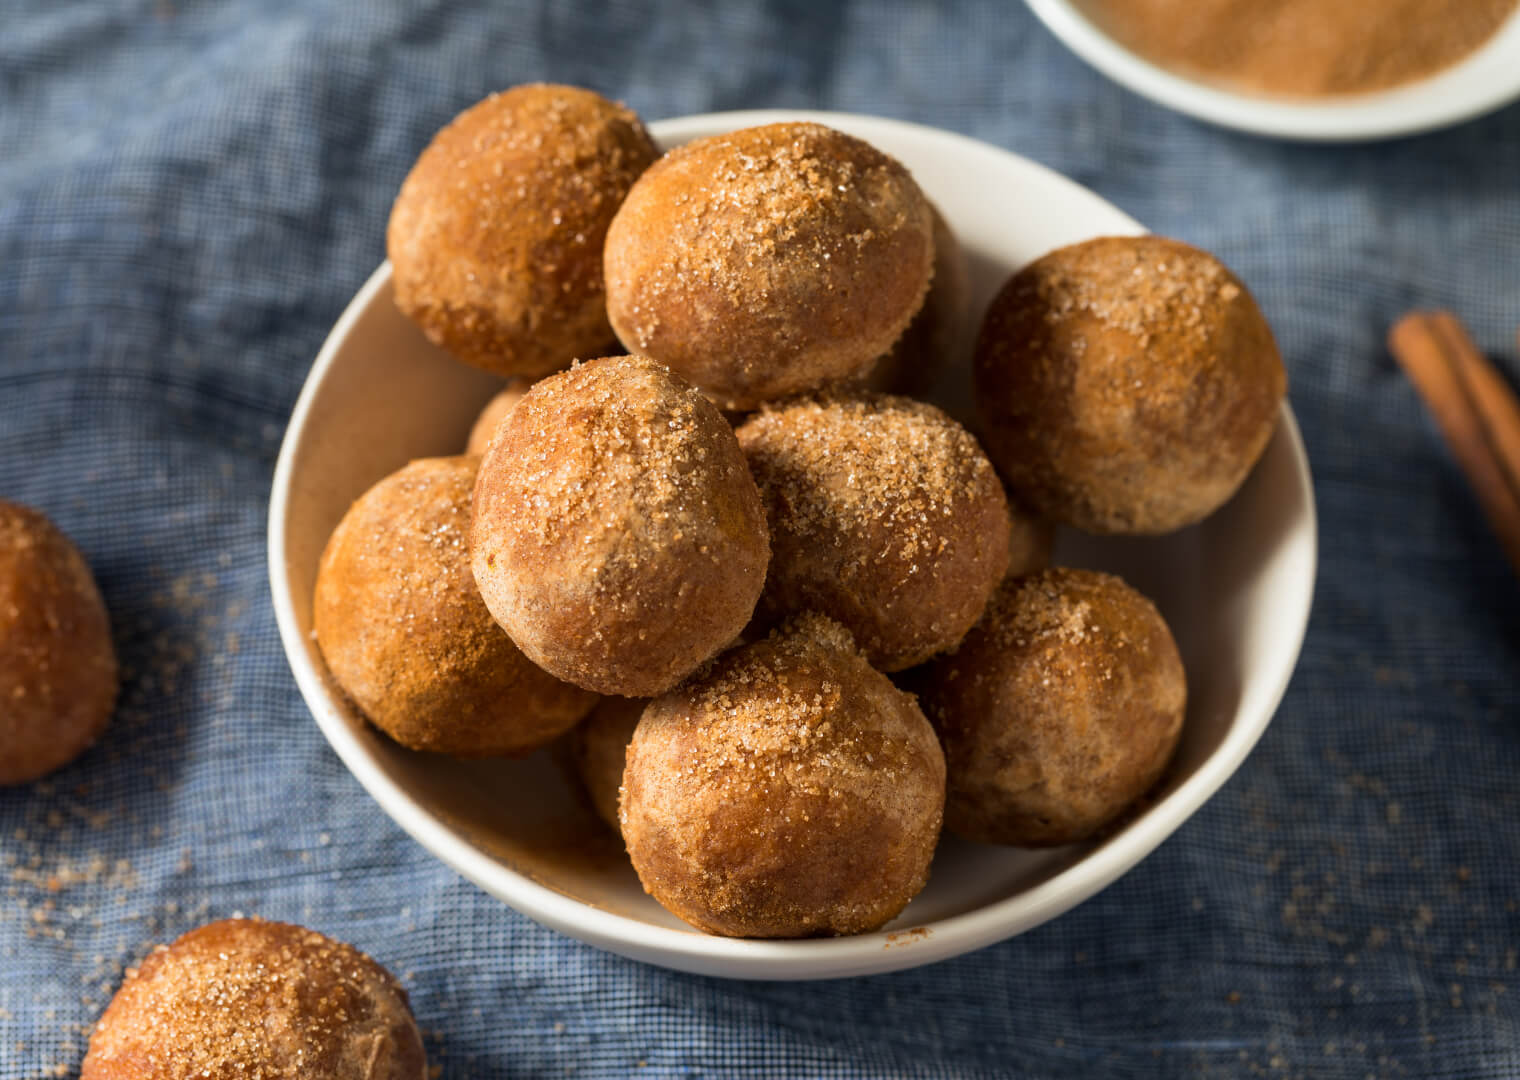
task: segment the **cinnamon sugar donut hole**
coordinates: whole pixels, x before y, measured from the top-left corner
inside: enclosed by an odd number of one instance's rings
[[[434,342],[469,364],[503,374],[542,375],[568,365],[574,357],[599,354],[614,339],[607,318],[602,273],[602,248],[608,224],[636,178],[656,159],[657,151],[635,113],[588,90],[554,84],[529,84],[495,94],[461,113],[437,134],[406,177],[392,210],[387,236],[396,304]]]
[[[675,915],[708,932],[729,936],[772,938],[852,934],[876,930],[899,913],[925,883],[940,831],[946,774],[941,748],[912,695],[899,691],[855,650],[847,630],[823,616],[808,613],[759,642],[726,653],[707,669],[649,705],[628,748],[621,807],[623,837],[645,890]]]
[[[1271,330],[1244,285],[1213,256],[1183,243],[1157,236],[1099,238],[1054,251],[1014,275],[994,299],[980,332],[975,361],[975,387],[989,453],[1016,495],[1051,519],[1100,534],[1161,534],[1194,523],[1216,510],[1239,488],[1271,438],[1287,383]]]
[[[427,1070],[421,1039],[403,988],[389,972],[358,950],[296,925],[239,918],[209,923],[150,953],[135,970],[131,969],[94,1030],[80,1075],[81,1080],[229,1080],[245,1077],[321,1077],[333,1080],[423,1080]]]
[[[471,540],[474,575],[488,609],[530,658],[555,676],[599,693],[645,698],[669,689],[735,638],[749,620],[763,584],[770,551],[764,512],[732,430],[711,401],[683,379],[644,357],[625,356],[588,361],[535,384],[501,425],[479,468]]]
[[[817,610],[844,624],[874,667],[887,672],[902,670],[955,647],[978,618],[1009,565],[1010,512],[997,474],[973,436],[939,409],[924,402],[855,389],[836,389],[767,406],[740,426],[736,434],[765,503],[774,553],[759,613],[765,621],[808,610]]]
[[[1186,681],[1182,661],[1168,627],[1152,603],[1117,577],[1096,571],[1055,568],[1003,584],[981,621],[955,653],[931,664],[918,686],[924,707],[940,733],[948,764],[947,829],[973,840],[1026,847],[1056,846],[1089,838],[1110,823],[1157,782],[1180,740],[1186,704]]]
[[[686,376],[726,409],[744,410],[784,395],[862,374],[897,341],[924,300],[933,267],[933,226],[928,202],[904,167],[861,140],[813,122],[770,124],[697,140],[669,152],[636,182],[608,231],[605,258],[608,313],[619,338],[629,350],[650,356]]]
[[[97,739],[111,718],[119,687],[118,667],[106,608],[88,565],[70,540],[41,512],[0,499],[0,786],[37,779],[78,757]]]
[[[484,454],[500,422],[516,405],[526,393],[531,384],[529,380],[513,377],[505,387],[490,399],[472,426],[464,452],[468,455],[480,456]]]
[[[870,389],[913,397],[926,397],[941,373],[954,363],[963,363],[969,350],[966,328],[970,318],[970,267],[961,245],[938,209],[930,202],[935,257],[929,290],[923,303],[903,334],[866,374],[862,383]]]
[[[646,699],[607,697],[602,699],[587,717],[572,733],[572,751],[578,774],[597,814],[615,830],[620,830],[618,807],[628,745],[648,703]]]
[[[595,696],[559,680],[535,666],[493,620],[474,585],[469,556],[470,503],[477,470],[475,457],[419,459],[379,482],[354,503],[330,538],[319,565],[313,611],[316,638],[332,676],[372,722],[406,748],[466,757],[526,755],[572,727],[595,704]]]

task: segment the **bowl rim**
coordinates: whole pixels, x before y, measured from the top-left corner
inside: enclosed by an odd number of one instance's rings
[[[1308,567],[1297,595],[1285,598],[1284,610],[1292,632],[1291,660],[1280,671],[1267,706],[1245,723],[1237,723],[1198,769],[1123,831],[1124,843],[1105,843],[1033,887],[980,908],[924,924],[931,933],[909,937],[911,930],[882,931],[848,937],[795,940],[736,939],[652,924],[596,907],[540,883],[468,842],[387,774],[337,707],[308,651],[293,602],[285,556],[289,503],[295,460],[313,402],[353,327],[389,284],[392,268],[383,261],[348,304],[321,347],[295,404],[276,464],[270,498],[267,553],[273,604],[281,640],[298,686],[325,737],[354,777],[395,823],[455,872],[544,926],[613,952],[663,964],[653,953],[693,962],[666,966],[722,974],[725,960],[737,965],[731,977],[770,979],[811,979],[880,973],[934,962],[997,943],[1051,919],[1107,887],[1160,845],[1234,774],[1269,725],[1296,668],[1308,622],[1318,562],[1318,525],[1308,458],[1294,414],[1284,399],[1279,422],[1294,462],[1299,497],[1305,507]],[[976,139],[924,125],[854,114],[805,110],[751,110],[694,115],[649,124],[651,131],[661,142],[677,142],[702,135],[781,120],[810,120],[862,133],[889,129],[954,142],[979,153],[1010,157],[1077,188],[1082,186],[1036,163]],[[913,949],[882,949],[885,944],[912,941]]]
[[[1084,61],[1125,88],[1179,112],[1221,126],[1253,134],[1307,142],[1362,142],[1408,136],[1458,124],[1492,111],[1520,98],[1520,65],[1494,66],[1505,77],[1468,84],[1462,73],[1493,62],[1492,57],[1511,37],[1520,42],[1520,9],[1511,15],[1487,42],[1456,63],[1419,80],[1379,91],[1303,102],[1234,92],[1180,75],[1140,57],[1101,30],[1069,0],[1025,0],[1045,27]]]

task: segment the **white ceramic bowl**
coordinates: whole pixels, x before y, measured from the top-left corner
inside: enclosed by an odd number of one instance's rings
[[[1520,98],[1520,12],[1515,15],[1478,51],[1451,67],[1428,78],[1384,91],[1312,101],[1297,101],[1236,93],[1178,75],[1147,61],[1110,38],[1068,0],[1027,0],[1028,6],[1060,40],[1085,61],[1125,87],[1170,108],[1219,125],[1258,134],[1305,141],[1361,141],[1408,135],[1461,123]]]
[[[463,762],[405,751],[362,722],[336,693],[311,636],[311,599],[317,563],[327,537],[353,499],[385,475],[417,456],[460,453],[472,420],[498,382],[434,349],[391,303],[390,269],[383,265],[355,297],[325,342],[297,403],[275,473],[268,528],[272,592],[282,639],[298,684],[326,737],[355,776],[397,823],[457,872],[546,926],[631,958],[694,972],[748,978],[799,979],[856,975],[910,967],[970,951],[1024,931],[1067,910],[1119,877],[1171,834],[1236,770],[1268,724],[1293,671],[1308,617],[1316,560],[1316,527],[1308,465],[1292,414],[1285,405],[1278,433],[1241,493],[1206,523],[1162,539],[1105,541],[1066,535],[1057,544],[1061,561],[1114,569],[1156,600],[1175,632],[1189,672],[1190,710],[1175,767],[1150,808],[1106,841],[1044,852],[1024,852],[944,839],[925,890],[885,932],[829,940],[749,941],[708,936],[685,926],[643,893],[618,840],[591,815],[551,749],[524,761]],[[683,118],[652,125],[662,145],[782,118],[812,118],[859,135],[907,163],[965,245],[973,265],[973,310],[979,315],[1009,272],[1055,246],[1100,234],[1140,232],[1140,225],[1073,182],[1007,152],[953,134],[893,121],[848,115],[754,112]],[[958,413],[969,403],[969,377],[964,363],[950,378],[961,390],[940,399]]]

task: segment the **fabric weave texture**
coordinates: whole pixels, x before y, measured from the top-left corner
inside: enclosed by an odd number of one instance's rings
[[[91,1025],[129,966],[153,943],[238,911],[304,923],[358,945],[402,976],[443,1077],[807,1076],[812,1077],[1515,1077],[1520,1071],[1520,590],[1433,425],[1382,345],[1388,324],[1411,306],[1451,306],[1514,379],[1520,286],[1520,106],[1439,134],[1369,146],[1296,146],[1232,134],[1176,116],[1109,83],[1064,51],[1021,6],[1004,0],[703,3],[347,3],[336,0],[8,0],[0,14],[0,495],[42,508],[81,545],[104,590],[127,677],[117,718],[96,749],[43,783],[0,792],[0,1080],[75,1075]],[[721,109],[804,106],[889,115],[960,131],[1033,158],[1092,188],[1151,227],[1214,251],[1249,284],[1278,333],[1314,469],[1322,534],[1317,602],[1300,666],[1275,722],[1235,778],[1154,855],[1096,898],[1038,930],[966,957],[895,975],[813,984],[762,984],[685,976],[626,961],[543,929],[460,879],[392,825],[331,753],[298,694],[275,633],[264,555],[267,500],[278,441],[326,330],[384,254],[384,223],[401,178],[434,129],[489,91],[535,78],[583,84],[624,100],[650,119]]]

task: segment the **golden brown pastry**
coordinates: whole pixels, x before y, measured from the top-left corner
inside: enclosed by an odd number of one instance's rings
[[[1005,577],[1019,577],[1045,569],[1050,565],[1055,537],[1055,527],[1051,522],[1031,512],[1010,498],[1008,502],[1010,519],[1009,559]]]
[[[484,454],[496,429],[502,420],[516,405],[526,393],[531,384],[529,380],[514,377],[510,379],[505,387],[490,399],[473,424],[464,453],[479,456]]]
[[[568,365],[574,357],[600,354],[611,341],[602,276],[602,250],[608,224],[634,181],[658,154],[635,113],[588,90],[552,84],[529,84],[495,94],[461,113],[431,141],[405,180],[393,208],[387,233],[396,304],[433,341],[469,364],[503,374],[540,376]]]
[[[686,376],[725,408],[745,410],[767,400],[864,373],[901,335],[924,300],[933,266],[933,227],[928,202],[903,166],[862,141],[816,123],[776,123],[697,140],[669,152],[637,182],[608,230],[605,260],[608,312],[619,338],[629,350],[652,357]]]
[[[877,929],[898,914],[925,883],[941,825],[945,772],[940,746],[914,699],[869,666],[842,627],[821,615],[803,615],[762,641],[730,651],[701,673],[648,705],[628,750],[621,806],[623,836],[645,889],[678,917],[713,934],[765,938],[852,934]]]
[[[976,393],[989,453],[1015,494],[1046,517],[1095,533],[1160,534],[1197,522],[1218,508],[1240,487],[1274,431],[1287,380],[1271,331],[1245,286],[1213,256],[1177,241],[1155,236],[1098,238],[1051,252],[1013,276],[992,303],[980,333],[975,361]]]
[[[838,389],[766,406],[737,429],[738,439],[765,503],[774,554],[759,613],[767,620],[815,609],[844,624],[874,666],[888,672],[906,668],[955,646],[978,618],[1009,563],[1010,512],[996,472],[971,434],[929,403],[855,389]]]
[[[523,651],[550,673],[598,693],[650,697],[670,688],[735,638],[750,618],[764,581],[769,545],[763,509],[732,430],[710,401],[678,375],[643,357],[611,357],[587,362],[537,383],[502,423],[479,469],[471,541],[474,574],[486,605]]]
[[[125,980],[97,1025],[81,1070],[81,1080],[242,1080],[255,1077],[322,1078],[326,1080],[423,1080],[426,1069],[423,1046],[404,991],[392,975],[358,950],[296,925],[241,918],[217,921],[188,932],[171,945],[157,947]]]
[[[918,686],[925,710],[940,732],[948,765],[947,829],[976,841],[1030,847],[1062,845],[1092,836],[1156,783],[1178,744],[1186,707],[1186,681],[1181,659],[1169,629],[1152,603],[1117,577],[1095,571],[1056,568],[1005,583],[958,651],[931,664]]]
[[[75,759],[96,740],[110,719],[119,689],[118,669],[106,608],[88,566],[71,542],[43,513],[0,499],[0,786],[33,780]]]
[[[572,747],[578,774],[598,815],[615,830],[620,830],[618,809],[627,748],[647,704],[647,699],[608,697],[602,699],[582,723],[572,732]]]
[[[930,287],[923,304],[899,339],[864,377],[866,387],[884,392],[914,397],[926,397],[941,372],[964,355],[960,352],[968,343],[963,336],[970,314],[970,266],[961,246],[939,210],[931,203],[935,257]]]
[[[465,456],[416,460],[378,483],[354,503],[328,541],[319,568],[313,604],[316,637],[333,677],[372,722],[405,747],[466,757],[527,754],[572,727],[595,704],[595,695],[560,681],[533,664],[492,619],[474,583],[469,555],[470,506],[478,459]]]

